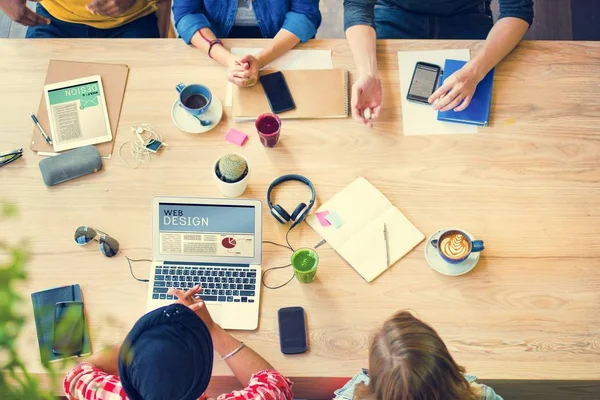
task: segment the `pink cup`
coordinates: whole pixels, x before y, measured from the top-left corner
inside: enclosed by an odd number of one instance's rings
[[[281,126],[281,122],[280,118],[276,115],[271,113],[266,113],[261,115],[256,119],[255,126],[261,142],[264,147],[271,148],[276,146],[278,142],[280,135]]]

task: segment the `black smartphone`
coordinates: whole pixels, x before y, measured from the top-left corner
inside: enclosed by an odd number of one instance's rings
[[[260,81],[270,105],[272,112],[276,114],[293,109],[296,107],[282,72],[276,72],[269,74],[260,76]]]
[[[441,72],[440,66],[433,64],[422,62],[417,62],[408,92],[407,96],[407,100],[425,104],[429,104],[428,101],[429,97],[435,92]]]
[[[283,308],[278,311],[278,316],[280,340],[280,346],[282,354],[298,354],[306,352],[308,347],[304,308],[300,307],[286,307],[288,308]]]
[[[54,354],[67,357],[81,354],[83,347],[84,339],[85,321],[83,303],[79,301],[70,301],[66,302],[59,302],[55,304],[54,323],[52,350]]]

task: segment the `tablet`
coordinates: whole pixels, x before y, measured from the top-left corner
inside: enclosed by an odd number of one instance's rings
[[[84,146],[112,141],[112,136],[102,83],[101,76],[96,75],[83,78],[46,85],[44,91],[49,119],[54,151],[58,152]]]

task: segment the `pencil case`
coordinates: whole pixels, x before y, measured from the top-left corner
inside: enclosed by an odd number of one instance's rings
[[[44,183],[48,186],[52,186],[76,178],[99,171],[102,167],[102,162],[101,157],[96,147],[92,145],[81,147],[55,156],[49,157],[40,161],[39,166]]]

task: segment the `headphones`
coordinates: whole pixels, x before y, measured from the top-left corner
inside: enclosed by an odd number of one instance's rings
[[[300,223],[305,220],[314,205],[316,198],[316,194],[315,189],[311,181],[307,178],[303,176],[294,174],[290,174],[288,175],[284,175],[278,178],[270,184],[267,193],[267,201],[271,213],[276,220],[282,224],[285,224],[291,220],[293,223],[290,230]],[[289,182],[290,181],[297,181],[303,183],[309,187],[311,191],[311,199],[308,205],[303,202],[297,205],[291,215],[281,206],[278,204],[273,205],[271,198],[271,194],[275,187],[285,182]]]

